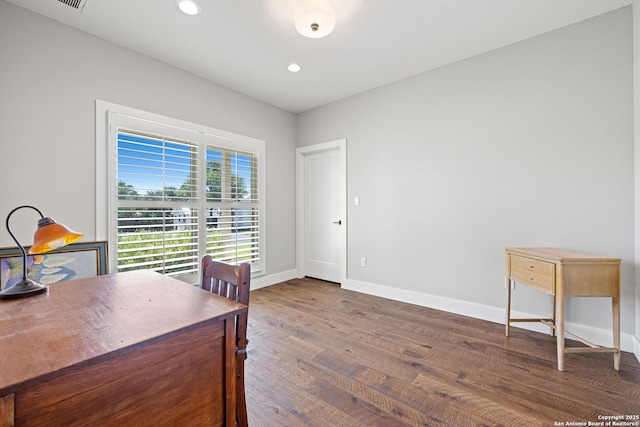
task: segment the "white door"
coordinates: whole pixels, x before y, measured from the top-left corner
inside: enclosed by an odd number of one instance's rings
[[[344,257],[346,251],[345,234],[346,224],[345,201],[346,163],[344,159],[344,140],[299,149],[298,201],[301,212],[299,213],[301,237],[299,244],[302,275],[338,283],[346,276]]]

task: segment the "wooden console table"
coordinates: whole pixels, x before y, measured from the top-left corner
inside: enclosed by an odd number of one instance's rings
[[[141,271],[101,276],[58,283],[50,287],[49,293],[25,299],[0,301],[0,427],[17,426],[80,426],[205,425],[210,426],[235,425],[235,316],[247,310],[246,306],[153,272]]]
[[[506,248],[506,285],[508,296],[506,326],[506,335],[509,336],[510,322],[540,322],[550,327],[551,334],[557,333],[557,348],[558,370],[564,371],[564,353],[593,352],[614,352],[614,368],[619,371],[620,353],[620,259],[603,257],[595,255],[562,249],[552,248]],[[565,330],[564,297],[611,297],[613,318],[613,347],[602,347],[587,341]],[[553,318],[515,319],[510,317],[511,303],[511,281],[524,284],[554,295]],[[588,346],[586,347],[565,347],[564,338],[566,334]]]

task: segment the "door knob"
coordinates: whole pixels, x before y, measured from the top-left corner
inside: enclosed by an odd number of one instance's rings
[[[335,224],[341,225],[342,221],[340,220],[332,222]]]

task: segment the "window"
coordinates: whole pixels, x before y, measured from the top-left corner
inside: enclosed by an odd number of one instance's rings
[[[110,271],[115,272],[143,269],[149,269],[193,283],[198,282],[200,261],[205,254],[230,263],[251,262],[253,274],[263,271],[264,256],[263,231],[264,213],[263,186],[264,142],[247,137],[105,103],[99,103],[98,120],[106,115],[106,148],[98,146],[97,154],[99,167],[101,163],[100,155],[106,152],[108,161],[104,168],[107,204],[106,230],[110,251]],[[98,200],[98,225],[100,222],[101,196]]]

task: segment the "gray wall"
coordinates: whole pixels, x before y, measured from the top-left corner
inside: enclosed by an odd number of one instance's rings
[[[85,241],[94,240],[96,235],[95,192],[95,100],[98,99],[266,140],[267,184],[267,275],[295,269],[295,168],[295,115],[207,81],[178,69],[17,7],[0,0],[0,183],[0,218],[4,218],[12,208],[22,204],[33,204],[48,215],[85,234]],[[36,215],[26,210],[12,217],[11,223],[19,239],[31,244]],[[7,232],[0,232],[0,247],[15,246]],[[72,202],[65,201],[66,197],[74,197]]]
[[[622,258],[622,329],[630,338],[635,331],[633,101],[632,52],[632,13],[629,7],[300,114],[298,128],[299,147],[347,137],[348,175],[348,280],[368,284],[373,293],[380,286],[420,295],[443,297],[503,309],[505,305],[504,274],[504,248],[510,246],[557,246]],[[611,328],[610,299],[589,298],[569,300],[566,321],[603,329]],[[516,288],[514,310],[546,314],[550,298],[520,285]],[[368,259],[366,268],[359,267],[360,256]],[[354,196],[360,197],[360,207],[352,204]]]

